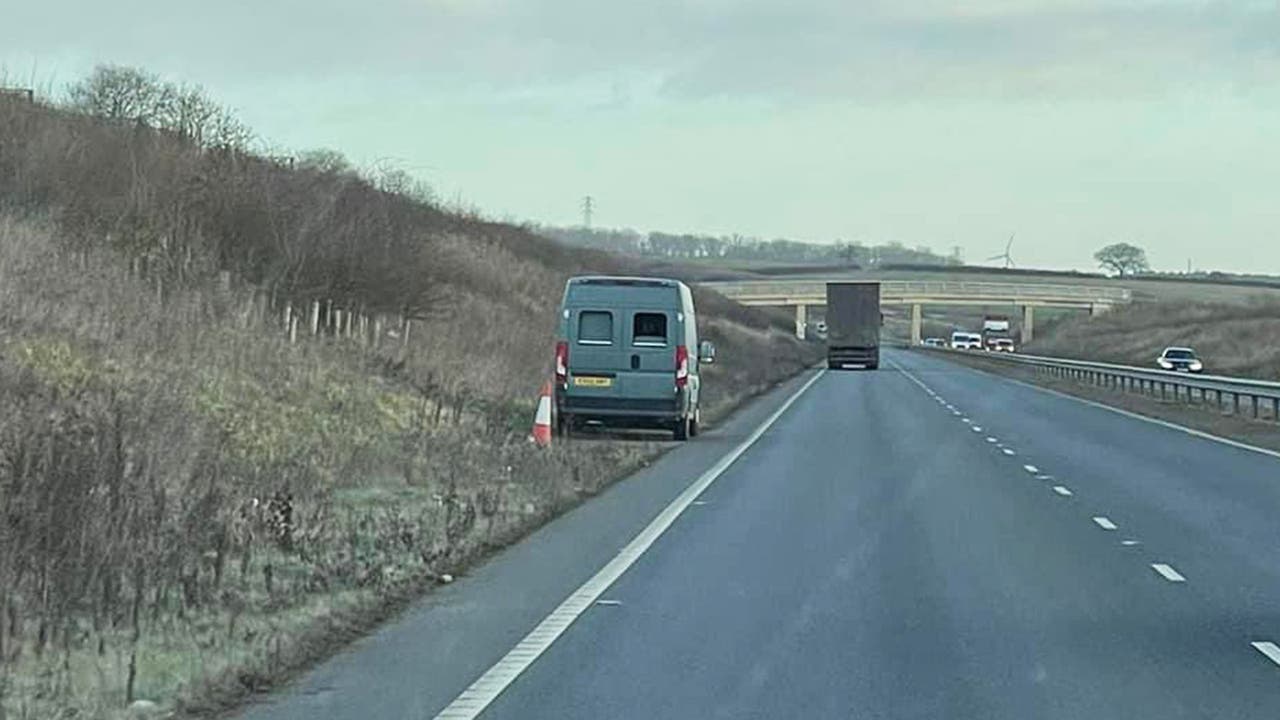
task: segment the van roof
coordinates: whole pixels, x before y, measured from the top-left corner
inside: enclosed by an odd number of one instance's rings
[[[677,287],[684,284],[674,279],[631,276],[600,276],[579,276],[570,278],[568,282],[572,285],[607,285],[641,287]]]

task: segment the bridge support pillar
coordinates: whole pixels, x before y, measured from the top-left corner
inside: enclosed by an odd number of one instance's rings
[[[922,341],[922,323],[923,307],[921,303],[914,303],[911,307],[910,344],[915,345],[919,345]]]
[[[807,306],[799,303],[796,307],[796,338],[803,340],[806,338],[807,313]]]
[[[1021,331],[1021,343],[1024,345],[1032,341],[1034,337],[1034,306],[1026,304],[1023,308],[1023,319]]]

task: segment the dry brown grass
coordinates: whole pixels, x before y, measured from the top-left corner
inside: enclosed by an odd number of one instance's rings
[[[1152,366],[1156,357],[1166,346],[1191,346],[1202,356],[1209,372],[1266,379],[1280,380],[1280,301],[1259,298],[1245,303],[1137,303],[1094,318],[1072,317],[1047,330],[1025,350],[1030,353],[1145,366]]]
[[[344,172],[288,167],[238,152],[214,152],[160,132],[107,124],[57,109],[0,103],[0,405],[0,706],[0,719],[116,716],[131,698],[155,699],[168,708],[214,708],[280,679],[344,638],[427,586],[589,496],[662,448],[642,441],[577,443],[538,452],[525,441],[537,388],[549,369],[556,305],[569,274],[635,270],[602,253],[571,251],[514,227],[450,212]],[[722,346],[719,364],[707,374],[708,411],[716,416],[807,365],[818,351],[785,335],[785,317],[737,307],[718,295],[698,294],[703,334]],[[306,307],[315,300],[415,317],[409,341],[367,346],[332,334],[289,341],[278,325],[283,306]],[[290,522],[277,522],[262,504],[288,495]]]
[[[138,696],[173,704],[224,696],[267,684],[317,647],[313,638],[298,646],[314,623],[358,623],[359,610],[381,607],[380,595],[415,588],[509,541],[598,489],[658,450],[644,443],[597,443],[536,453],[507,423],[470,410],[439,416],[435,401],[408,383],[369,372],[385,360],[351,342],[316,339],[292,344],[233,298],[192,290],[159,300],[110,254],[69,255],[58,248],[48,227],[0,218],[0,403],[0,503],[6,510],[0,530],[1,671],[8,717],[106,716]],[[290,494],[292,516],[286,527],[252,506],[279,493]],[[430,358],[432,343],[423,336],[409,358]]]

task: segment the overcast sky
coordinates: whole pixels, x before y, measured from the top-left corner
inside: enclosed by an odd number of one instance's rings
[[[1120,239],[1145,246],[1155,267],[1280,272],[1280,7],[1275,0],[648,0],[644,3],[571,0],[114,0],[2,0],[0,62],[9,77],[56,89],[102,61],[141,66],[170,78],[197,82],[228,103],[266,141],[282,149],[335,148],[362,164],[390,160],[430,183],[446,199],[460,198],[495,217],[576,224],[581,196],[595,196],[597,225],[815,240],[898,241],[944,251],[959,245],[970,262],[996,254],[1015,230],[1014,258],[1022,265],[1090,268],[1095,248]]]

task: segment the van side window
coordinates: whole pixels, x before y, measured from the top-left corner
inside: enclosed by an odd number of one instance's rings
[[[667,315],[660,313],[635,313],[633,321],[633,344],[643,346],[665,346],[667,342]]]
[[[612,344],[613,332],[613,320],[612,313],[607,311],[580,311],[578,321],[578,340],[579,344],[600,345],[607,345]]]

